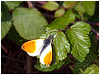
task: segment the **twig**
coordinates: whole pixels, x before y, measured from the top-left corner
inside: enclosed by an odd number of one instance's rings
[[[2,73],[4,73],[7,66],[9,66],[9,65],[11,61],[8,59],[6,62],[6,63],[3,69]],[[11,56],[11,50],[8,55],[9,56]]]
[[[60,71],[64,70],[68,65],[69,64],[66,64],[62,66],[59,70]]]
[[[25,71],[25,69],[17,66],[11,66],[14,68],[21,69],[19,70]],[[0,63],[3,65],[5,65],[5,63]]]
[[[45,1],[34,1],[36,2],[43,5],[47,2]]]
[[[20,51],[17,51],[13,53],[12,56],[14,56],[20,53]]]
[[[92,22],[86,21],[84,22],[86,22],[92,26],[99,26],[99,23]],[[76,19],[76,20],[77,21],[82,21],[77,18]]]
[[[29,8],[33,8],[33,5],[31,1],[27,1],[27,3]]]
[[[38,7],[44,9],[41,5],[37,4],[34,4]]]
[[[66,31],[68,29],[61,29],[58,31]]]
[[[9,52],[7,50],[3,45],[1,46],[3,50],[7,53]]]
[[[14,73],[15,70],[7,69],[6,68],[4,73],[1,69],[1,74],[10,73]],[[2,62],[1,64],[3,65]]]
[[[82,74],[84,74],[84,72],[80,67],[79,69]]]
[[[1,57],[9,59],[13,61],[15,61],[15,59],[14,58],[2,55],[1,56]],[[26,63],[26,61],[16,60],[21,63]]]
[[[32,73],[36,74],[39,74],[41,72],[38,70]]]
[[[42,6],[43,5],[46,3],[46,1],[34,1],[40,4],[34,4],[38,7],[44,9]],[[40,5],[41,3],[42,5]]]
[[[93,26],[99,26],[99,23],[97,23],[86,21],[88,23]]]
[[[26,55],[27,60],[26,71],[27,74],[32,73],[32,60],[30,56]]]
[[[96,34],[96,38],[99,38],[99,31],[98,33],[95,29],[91,28],[91,31]]]
[[[69,66],[72,71],[73,71],[73,68],[70,64]]]
[[[49,19],[53,19],[51,20],[55,19],[53,15],[45,14],[43,12],[43,16],[44,16]]]

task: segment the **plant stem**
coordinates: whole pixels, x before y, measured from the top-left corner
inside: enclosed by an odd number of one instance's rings
[[[91,28],[91,31],[96,34],[96,38],[100,37],[99,36],[99,31],[98,33],[95,29]]]
[[[1,56],[1,57],[12,60],[12,61],[16,61],[15,60],[14,58],[2,55]],[[25,61],[17,60],[18,62],[23,63],[27,63]]]
[[[73,72],[73,68],[70,64],[69,66]]]
[[[33,8],[33,5],[31,1],[27,1],[27,3],[29,8]]]
[[[47,2],[45,1],[34,1],[36,2],[43,5]]]
[[[99,23],[92,22],[86,21],[87,23],[93,26],[99,26]]]
[[[27,63],[26,68],[26,72],[27,74],[32,73],[32,60],[30,56],[26,55]]]

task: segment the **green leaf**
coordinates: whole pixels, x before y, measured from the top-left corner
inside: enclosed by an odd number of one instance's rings
[[[98,17],[99,13],[99,1],[96,1],[95,4],[95,8],[94,12],[95,10],[94,15],[87,21],[94,22],[99,22],[99,15]]]
[[[8,8],[4,1],[1,1],[1,10],[7,10]]]
[[[38,69],[39,70],[47,72],[45,71],[51,71],[57,68],[59,68],[65,63],[62,61],[60,62],[59,62],[56,64],[51,65],[53,66],[49,65],[51,66],[44,65],[37,63],[34,67]]]
[[[63,7],[68,8],[70,8],[74,6],[76,2],[74,1],[64,1],[63,6]]]
[[[43,8],[49,10],[49,11],[53,11],[59,8],[59,4],[56,2],[52,1],[48,1],[47,3],[42,6]]]
[[[8,38],[15,42],[16,44],[21,45],[25,42],[27,41],[21,37],[16,30],[14,26],[12,26],[8,34]]]
[[[50,28],[48,29],[62,29],[67,27],[70,23],[75,21],[75,16],[73,12],[71,11],[73,10],[67,10],[65,14],[66,15],[63,15],[62,17],[56,18],[51,24],[50,23],[48,27]]]
[[[2,11],[1,13],[1,20],[2,18]]]
[[[91,45],[91,49],[96,53],[97,53],[99,46],[99,40],[94,37],[96,37],[95,33],[91,32],[90,35]]]
[[[2,13],[1,26],[1,41],[3,39],[10,29],[10,28],[12,24],[11,20],[11,16],[10,13],[5,9],[7,8],[3,9],[2,10],[1,9]]]
[[[55,13],[55,17],[60,17],[64,15],[65,11],[65,9],[61,8],[62,9],[58,9]]]
[[[35,9],[29,8],[31,9],[23,8],[19,8],[15,9],[15,11],[13,13],[13,23],[17,31],[20,35],[22,37],[25,39],[29,40],[39,38],[40,35],[44,33],[44,26],[46,26],[48,24],[46,20],[38,10],[34,8]]]
[[[40,64],[38,60],[37,63],[34,67],[37,68],[37,69],[45,72],[54,70],[55,69],[59,69],[63,64],[67,64],[71,61],[70,60],[67,56],[66,60],[58,62],[58,63],[53,64],[49,65],[50,66]]]
[[[81,17],[77,11],[73,11],[75,15],[78,19],[81,19]]]
[[[85,21],[86,21],[90,19],[92,17],[85,12],[83,15],[84,22]]]
[[[82,7],[82,2],[77,2],[75,6],[73,7],[75,11],[74,12],[77,18],[82,19],[84,19],[83,13],[84,15],[85,11],[85,10],[83,6]]]
[[[90,65],[95,62],[95,59],[97,59],[97,55],[91,50],[90,50],[88,55],[87,55],[85,60],[82,62],[76,62],[73,69],[73,73],[77,74],[81,73],[79,69],[82,69],[83,71]]]
[[[98,66],[93,64],[94,65],[92,65],[88,67],[87,68],[84,72],[86,74],[99,74],[99,67]]]
[[[84,61],[84,60],[86,56],[89,52],[89,47],[91,46],[89,36],[88,35],[91,29],[90,25],[84,22],[80,22],[82,21],[78,22],[76,22],[73,26],[72,25],[70,29],[68,29],[66,33],[69,40],[72,46],[71,47],[72,49],[71,54],[73,54],[73,56],[77,58],[80,62]]]
[[[54,40],[54,45],[55,51],[56,55],[55,53],[56,57],[56,61],[60,61],[61,59],[61,61],[65,59],[67,57],[67,53],[69,53],[70,49],[70,45],[64,33],[60,31],[61,32],[58,32]]]
[[[59,1],[59,6],[63,7],[61,6],[63,6],[63,2],[65,1]]]
[[[47,38],[51,35],[56,36],[58,31],[57,29],[51,30],[50,31],[48,27],[46,30],[46,33],[43,34],[39,37],[42,38]]]
[[[94,50],[98,48],[95,48],[97,43],[98,42],[94,41],[95,39],[94,40],[95,35],[94,37],[95,34],[91,32],[90,32],[91,46],[91,48],[88,55],[87,54],[86,58],[83,62],[79,62],[75,63],[73,71],[73,73],[78,73],[76,74],[80,73],[79,67],[80,68],[84,71],[89,65],[92,65],[92,63],[96,62],[98,58],[97,57],[97,56],[94,52],[96,51]],[[95,44],[95,42],[96,42],[96,43]]]
[[[73,8],[78,12],[84,13],[85,11],[86,10],[82,7],[84,6],[78,5],[77,5]]]
[[[85,12],[85,9],[83,8],[83,6],[82,6],[82,2],[78,2],[77,5],[74,7],[75,11],[77,11],[78,14],[75,15],[80,19],[83,19],[84,17],[83,14]],[[80,15],[78,16],[78,15]],[[80,16],[80,17],[79,17]]]
[[[21,2],[22,4],[22,1],[5,1],[5,2],[9,9],[10,10],[14,9],[20,5]]]
[[[95,6],[95,1],[82,1],[82,4],[88,15],[92,16],[94,14]]]
[[[12,20],[12,18],[8,10],[1,10],[2,12],[2,17],[1,22],[7,22]]]
[[[9,22],[2,22],[1,25],[1,41],[3,39],[10,29],[11,25],[11,24],[10,20]]]

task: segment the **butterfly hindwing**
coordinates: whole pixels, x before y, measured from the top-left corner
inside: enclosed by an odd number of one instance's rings
[[[40,56],[40,60],[41,64],[44,64],[49,65],[51,63],[52,59],[52,51],[51,42],[43,51]]]

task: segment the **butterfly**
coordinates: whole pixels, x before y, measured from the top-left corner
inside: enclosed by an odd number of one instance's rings
[[[46,39],[37,39],[28,41],[24,43],[21,47],[24,51],[26,51],[29,56],[34,56],[32,57],[36,56],[40,56],[39,57],[41,64],[50,65],[52,61],[52,48],[51,44],[53,36],[51,35]]]

